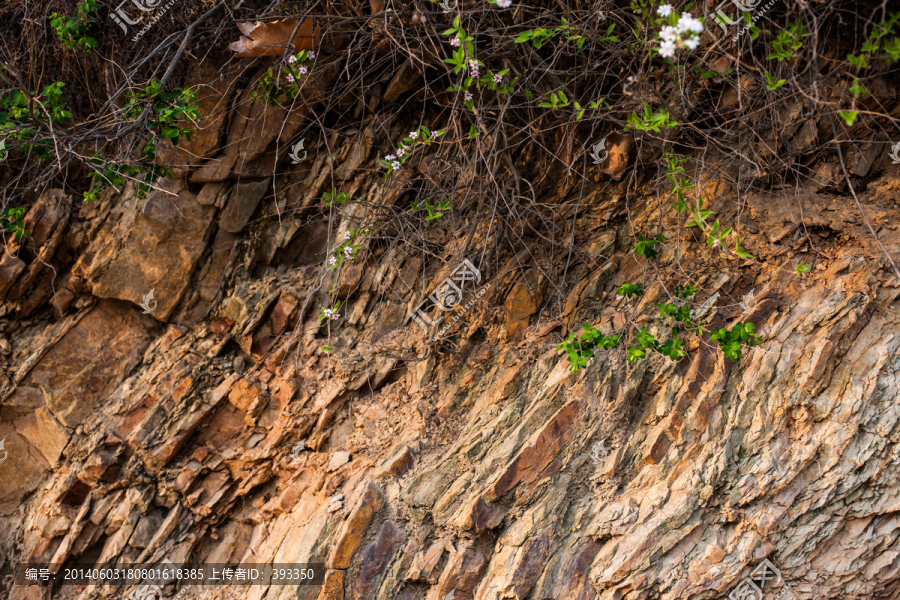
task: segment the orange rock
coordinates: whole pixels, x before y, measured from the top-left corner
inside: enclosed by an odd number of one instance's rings
[[[344,600],[344,571],[340,570],[327,570],[318,600]]]
[[[413,454],[407,446],[403,446],[403,448],[384,462],[374,474],[374,478],[378,478],[389,475],[393,475],[399,477],[403,475],[413,465]]]
[[[373,520],[376,513],[382,508],[384,502],[383,491],[376,484],[369,484],[360,501],[345,522],[338,537],[338,541],[334,546],[328,560],[328,567],[332,569],[347,569],[350,565],[351,559],[361,545],[364,538],[366,530]]]
[[[532,481],[540,475],[547,475],[543,471],[554,459],[573,435],[572,425],[577,416],[581,405],[580,401],[574,400],[561,407],[540,431],[533,435],[528,445],[523,448],[509,465],[506,470],[485,495],[485,501],[494,502],[523,482],[527,483]]]

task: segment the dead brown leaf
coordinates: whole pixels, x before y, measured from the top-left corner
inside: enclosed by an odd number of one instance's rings
[[[238,41],[229,45],[229,49],[233,50],[237,57],[281,56],[288,52],[313,49],[317,46],[321,35],[320,27],[316,25],[313,33],[314,20],[307,17],[297,29],[299,18],[287,18],[264,23],[258,21],[254,24],[246,22],[237,25],[243,35]],[[297,31],[293,38],[293,42],[288,44],[296,27]]]

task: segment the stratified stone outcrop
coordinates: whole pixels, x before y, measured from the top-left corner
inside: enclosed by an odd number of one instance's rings
[[[0,463],[0,542],[7,570],[23,562],[324,563],[323,586],[184,589],[185,598],[364,600],[665,600],[725,598],[766,559],[781,572],[765,591],[786,598],[894,598],[900,591],[900,459],[897,286],[853,204],[825,193],[803,196],[805,224],[817,228],[820,256],[808,276],[794,273],[795,255],[806,242],[791,210],[768,196],[749,196],[743,220],[754,261],[729,260],[696,242],[658,202],[655,190],[599,183],[562,182],[553,203],[578,192],[583,200],[556,215],[575,236],[572,250],[535,241],[529,251],[505,252],[484,263],[461,247],[475,214],[430,225],[441,260],[400,244],[327,272],[328,253],[368,210],[357,202],[320,211],[334,168],[353,197],[390,206],[399,194],[367,179],[365,172],[392,142],[373,125],[343,144],[306,141],[315,170],[276,163],[285,147],[278,137],[285,110],[244,104],[230,124],[213,110],[187,170],[141,200],[130,188],[86,205],[57,190],[38,200],[25,220],[31,236],[8,244],[0,263],[0,432],[7,458]],[[754,322],[764,341],[733,363],[706,337],[688,343],[688,356],[677,364],[658,356],[631,365],[621,349],[600,352],[576,373],[555,346],[585,321],[608,333],[636,323],[664,337],[671,326],[657,316],[664,289],[689,278],[701,289],[694,306],[710,323]],[[433,342],[411,317],[422,298],[466,257],[475,263],[490,290],[476,300],[469,289],[441,341]],[[892,193],[900,184],[898,167],[880,163],[861,201],[890,253],[900,250]],[[655,271],[633,253],[633,234],[661,221],[673,232]],[[53,592],[53,598],[121,598],[128,590],[66,587]],[[330,289],[342,300],[337,321],[319,320]],[[640,299],[616,296],[622,281],[641,281],[647,289]],[[48,598],[36,587],[16,586],[4,593],[15,599]],[[473,226],[472,244],[491,244],[486,223]],[[208,102],[241,93],[224,81]],[[294,135],[306,113],[290,118],[282,136]],[[152,288],[155,308],[141,307]],[[231,144],[216,155],[220,138]]]

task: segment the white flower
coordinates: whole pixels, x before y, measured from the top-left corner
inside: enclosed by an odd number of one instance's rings
[[[684,45],[690,49],[693,50],[697,48],[699,44],[699,38],[695,37],[684,41]]]
[[[344,240],[349,240],[351,237],[351,233],[350,231],[346,231],[344,235]]]
[[[311,59],[313,59],[315,58],[315,54],[313,51],[309,51],[308,53],[308,57]]]
[[[507,8],[511,6],[512,0],[497,0],[497,5],[502,8]]]
[[[323,313],[326,318],[330,318],[331,317],[333,313],[331,309],[325,309],[324,308]]]
[[[294,82],[295,78],[290,74],[288,74],[287,77],[287,81],[290,82]]]
[[[675,56],[676,47],[675,43],[671,41],[663,41],[660,46],[659,54],[663,57],[668,58]]]
[[[659,15],[663,17],[667,17],[672,13],[673,7],[667,4],[663,4],[658,7],[657,11]]]
[[[300,73],[305,75],[306,74],[308,70],[306,66],[302,66],[298,69]]]
[[[450,41],[451,46],[456,47],[458,48],[460,45],[460,39],[458,38],[452,38]]]
[[[401,163],[398,161],[393,161],[392,164],[392,168],[395,170],[399,170],[401,167]]]
[[[288,60],[289,63],[292,64],[296,62],[297,61],[297,57],[295,55],[291,55]]]
[[[418,134],[418,132],[410,132],[409,137],[414,140],[417,138]]]
[[[352,248],[348,246],[349,247],[345,247],[343,251],[344,251],[345,256],[349,258],[352,258]]]
[[[337,259],[335,256],[332,256],[329,261],[329,264],[333,265],[336,263]]]
[[[385,160],[389,161],[393,161],[395,160],[395,156],[393,155],[389,155],[385,157]]]

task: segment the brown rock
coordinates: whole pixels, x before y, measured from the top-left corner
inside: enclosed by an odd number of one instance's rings
[[[145,209],[137,217],[120,252],[101,273],[90,273],[89,278],[93,283],[93,295],[103,298],[115,298],[130,301],[138,305],[146,294],[153,290],[158,306],[149,314],[162,322],[168,319],[191,282],[191,275],[206,245],[206,236],[211,226],[215,208],[200,206],[192,193],[182,190],[175,199],[161,192],[152,193],[147,200]]]
[[[262,179],[264,180],[240,182],[235,185],[220,218],[220,228],[226,232],[237,233],[244,228],[257,208],[261,200],[270,188],[271,178]]]
[[[52,346],[24,380],[20,388],[7,403],[16,404],[15,398],[26,387],[40,388],[54,416],[67,427],[75,428],[93,411],[96,404],[114,389],[140,359],[149,342],[146,319],[138,312],[111,302],[100,302],[56,343]]]
[[[404,446],[384,462],[374,473],[373,478],[377,479],[389,475],[400,477],[413,466],[413,455],[409,447]]]
[[[178,145],[174,147],[167,139],[159,144],[158,158],[160,163],[180,167],[196,164],[220,149],[234,89],[240,75],[236,72],[223,76],[219,75],[218,66],[212,61],[202,61],[192,66],[193,76],[204,84],[196,87],[198,109],[201,116],[195,125],[189,121],[178,124],[182,127],[187,127],[192,133],[190,141],[183,137],[179,138]]]
[[[98,450],[86,461],[81,473],[79,475],[79,479],[92,486],[95,486],[112,465],[115,464],[115,456],[113,452],[102,450]]]
[[[393,559],[398,546],[407,538],[404,531],[392,522],[388,521],[383,526],[375,542],[369,545],[363,553],[359,568],[352,582],[349,596],[349,600],[367,600],[373,597],[372,593],[381,575]]]
[[[0,488],[0,514],[9,515],[16,511],[23,499],[40,485],[44,474],[50,466],[40,453],[22,436],[16,432],[13,424],[0,417],[0,438],[3,442],[3,447],[0,451],[0,458],[5,458],[0,465],[0,472],[3,476],[4,483]]]
[[[12,255],[4,251],[0,257],[0,301],[4,300],[7,294],[19,276],[25,269],[25,262]]]
[[[348,569],[352,558],[362,543],[366,530],[371,523],[376,513],[382,508],[384,501],[383,493],[379,487],[374,484],[369,484],[363,494],[359,503],[353,510],[343,525],[333,547],[327,563],[330,569]]]
[[[553,460],[571,438],[573,434],[572,424],[577,417],[581,404],[578,400],[572,400],[558,410],[542,429],[534,434],[529,441],[485,495],[485,499],[489,502],[495,501],[516,487],[520,483],[533,481],[537,476],[545,475],[544,470]]]
[[[344,570],[338,570],[330,569],[326,572],[320,595],[319,593],[318,600],[344,600]]]
[[[511,338],[516,338],[528,327],[530,317],[538,311],[543,301],[544,294],[549,282],[539,269],[529,269],[516,283],[506,299],[506,334]]]

